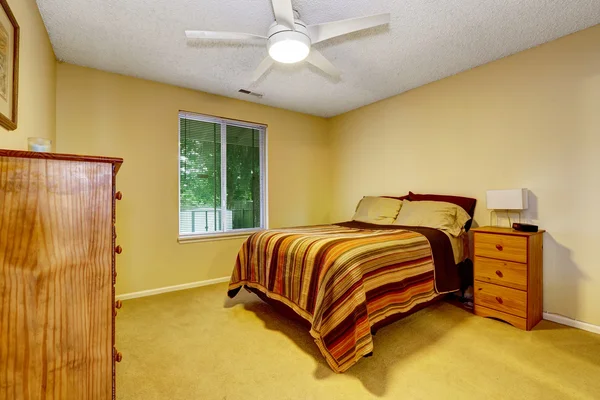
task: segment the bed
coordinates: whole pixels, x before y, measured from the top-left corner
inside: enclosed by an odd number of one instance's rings
[[[234,298],[243,286],[272,303],[279,303],[292,310],[310,325],[310,333],[332,370],[339,373],[344,372],[362,358],[373,353],[373,335],[375,330],[401,316],[431,303],[444,294],[460,290],[461,284],[458,265],[466,258],[465,235],[453,236],[442,230],[428,227],[379,224],[352,221],[334,224],[260,231],[250,236],[244,243],[238,255],[228,290],[229,297]]]

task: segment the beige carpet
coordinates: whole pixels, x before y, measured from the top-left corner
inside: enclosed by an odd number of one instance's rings
[[[600,336],[543,320],[532,332],[523,332],[503,323],[474,316],[462,309],[447,303],[438,303],[380,330],[374,340],[374,356],[361,361],[344,374],[335,374],[328,367],[305,328],[300,324],[281,317],[267,305],[243,290],[234,301],[226,298],[226,283],[213,286],[127,301],[117,317],[117,346],[125,358],[117,367],[117,400],[212,399],[410,399],[600,399]]]

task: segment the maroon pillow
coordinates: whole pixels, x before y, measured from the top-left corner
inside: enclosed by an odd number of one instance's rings
[[[400,200],[407,200],[409,199],[409,195],[405,195],[405,196],[398,197],[394,196],[382,196],[380,197],[387,198],[388,198]]]
[[[468,231],[471,226],[472,218],[473,218],[477,200],[473,198],[462,197],[458,196],[443,195],[429,194],[416,194],[412,192],[409,192],[408,199],[410,201],[437,201],[446,202],[450,203],[455,204],[461,207],[471,216],[471,220],[468,221],[465,225],[465,230]]]

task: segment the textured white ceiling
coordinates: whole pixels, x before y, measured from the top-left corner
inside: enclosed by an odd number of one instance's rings
[[[265,94],[262,99],[237,93],[240,88],[248,88],[252,73],[268,52],[260,45],[239,45],[235,43],[188,43],[183,33],[187,29],[237,31],[265,35],[274,18],[270,0],[37,0],[57,57],[63,61],[80,65],[326,117],[342,113],[600,23],[600,0],[293,0],[293,7],[299,11],[304,22],[311,24],[387,12],[391,13],[391,24],[337,38],[315,45],[330,61],[343,71],[342,80],[336,82],[306,63],[290,66],[278,64],[250,89]]]

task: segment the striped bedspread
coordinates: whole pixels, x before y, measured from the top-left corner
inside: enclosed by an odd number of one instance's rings
[[[234,297],[243,285],[262,291],[267,297],[284,303],[311,324],[310,333],[332,369],[337,372],[344,372],[363,357],[373,351],[371,327],[392,315],[407,312],[416,305],[432,300],[439,294],[436,290],[434,260],[431,243],[422,233],[404,229],[366,229],[358,227],[337,225],[324,225],[298,228],[268,230],[255,233],[247,239],[239,253],[229,286],[229,296]]]

